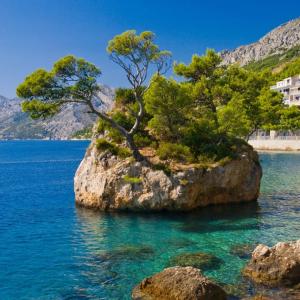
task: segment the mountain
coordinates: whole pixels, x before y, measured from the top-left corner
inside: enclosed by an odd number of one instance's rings
[[[52,139],[68,139],[78,132],[83,130],[88,127],[92,126],[96,119],[94,115],[87,113],[87,108],[84,106],[76,104],[70,104],[66,106],[54,117],[44,120],[33,120],[29,118],[29,116],[21,111],[21,100],[17,98],[12,99],[8,99],[0,95],[0,139],[43,139],[47,138]],[[100,94],[100,97],[103,102],[100,109],[107,111],[113,106],[114,90],[107,86],[102,86]]]
[[[229,50],[225,50],[220,53],[223,59],[223,63],[226,64],[238,63],[242,66],[255,62],[262,60],[270,56],[278,56],[282,55],[290,50],[294,49],[297,50],[298,45],[300,49],[300,18],[293,20],[288,22],[276,28],[264,36],[257,42],[245,46],[241,46],[231,51]]]

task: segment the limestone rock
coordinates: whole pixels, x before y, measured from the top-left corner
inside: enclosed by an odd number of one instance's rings
[[[192,267],[173,267],[165,269],[161,272],[143,280],[140,284],[135,287],[132,293],[132,299],[137,300],[210,300],[226,300],[226,294],[221,287],[206,278],[201,274],[200,270]]]
[[[223,166],[219,165],[207,169],[192,167],[177,171],[169,175],[161,170],[157,170],[140,162],[135,162],[131,158],[121,159],[107,152],[99,153],[93,142],[77,170],[74,181],[76,203],[81,206],[104,210],[120,210],[151,211],[173,210],[186,211],[214,204],[221,204],[253,201],[258,197],[262,172],[257,153],[253,149],[241,154],[238,158],[227,163]],[[128,176],[137,179],[133,182],[128,182]]]
[[[300,283],[300,240],[292,242],[281,242],[270,248],[264,245],[258,245],[252,254],[252,258],[243,271],[244,275],[250,278],[257,283],[263,284],[269,286],[292,286]]]
[[[252,61],[257,61],[262,59],[268,56],[276,54],[280,54],[293,47],[300,44],[300,18],[286,23],[276,28],[267,34],[263,37],[257,42],[249,45],[239,47],[232,51],[224,50],[221,54],[224,64],[240,63],[240,65],[244,65]]]

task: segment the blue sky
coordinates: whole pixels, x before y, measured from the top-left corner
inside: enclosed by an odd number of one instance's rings
[[[215,48],[216,50],[229,49],[255,41],[270,30],[284,22],[299,17],[300,13],[300,0],[290,0],[287,8],[282,8],[282,1],[260,0],[243,1],[199,0],[170,1],[164,0],[139,1],[95,0],[0,0],[0,95],[11,97],[15,96],[15,88],[27,74],[40,67],[50,68],[53,62],[64,55],[71,54],[85,58],[100,67],[103,74],[100,81],[114,87],[126,85],[126,81],[121,70],[109,60],[105,50],[107,42],[115,35],[129,29],[136,29],[137,31],[150,30],[155,32],[157,36],[157,42],[162,48],[172,51],[174,59],[178,61],[188,62],[192,54],[197,53],[202,54],[206,48]]]

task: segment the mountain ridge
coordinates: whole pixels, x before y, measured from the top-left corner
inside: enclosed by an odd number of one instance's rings
[[[300,44],[300,17],[280,25],[269,32],[262,37],[256,42],[246,45],[239,46],[235,49],[231,50],[224,50],[220,52],[220,54],[223,60],[223,64],[230,64],[237,63],[243,66],[253,62],[261,60],[271,55],[280,54]]]

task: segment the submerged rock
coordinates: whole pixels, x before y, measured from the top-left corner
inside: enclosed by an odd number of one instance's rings
[[[292,242],[281,242],[270,248],[270,247],[261,244],[257,246],[253,253],[250,261],[243,270],[243,274],[251,279],[255,282],[269,286],[292,286],[300,283],[300,240]]]
[[[81,206],[104,210],[115,210],[152,211],[171,210],[186,211],[214,204],[245,202],[256,200],[259,194],[260,181],[262,173],[257,153],[250,148],[238,155],[236,159],[228,162],[224,165],[216,165],[206,168],[193,165],[186,166],[171,173],[156,169],[140,162],[135,162],[131,158],[121,159],[107,152],[103,152],[99,154],[93,142],[76,172],[74,183],[76,203]]]
[[[242,300],[299,300],[300,298],[300,289],[296,289],[298,288],[294,289],[285,289],[266,291],[264,293],[255,295],[254,297],[250,297],[242,298]]]
[[[104,261],[108,261],[110,262],[122,260],[145,260],[153,257],[154,253],[154,252],[153,248],[147,245],[123,245],[109,251],[104,252],[96,256],[97,260]]]
[[[183,248],[197,245],[198,244],[194,241],[186,238],[173,238],[175,239],[170,239],[165,242],[169,245],[169,246],[179,248]]]
[[[169,267],[174,266],[178,266],[185,267],[190,266],[203,270],[203,271],[213,269],[218,269],[221,265],[223,262],[221,259],[211,254],[198,252],[199,253],[186,253],[180,254],[171,258],[168,264]]]
[[[222,288],[216,284],[204,277],[198,269],[191,267],[173,267],[162,270],[163,271],[145,279],[133,289],[132,295],[132,299],[137,300],[203,300],[226,300],[226,294]]]
[[[251,254],[255,248],[256,247],[252,244],[247,244],[241,244],[233,245],[230,250],[230,254],[237,256],[242,259],[249,258],[251,257]]]
[[[241,282],[237,283],[239,282],[229,284],[229,283],[218,282],[218,283],[224,290],[228,296],[228,299],[231,300],[242,299],[244,300],[249,294],[249,284],[245,281],[241,281]]]

